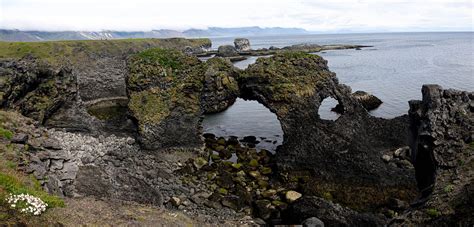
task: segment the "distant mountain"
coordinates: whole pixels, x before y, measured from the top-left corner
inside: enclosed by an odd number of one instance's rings
[[[182,37],[187,37],[191,38],[196,37],[221,37],[238,36],[242,37],[251,36],[281,35],[298,34],[305,34],[310,33],[304,29],[296,28],[287,28],[275,27],[271,28],[249,27],[229,28],[211,27],[207,29],[189,29],[184,31],[180,31],[164,29],[148,31],[126,32],[128,31],[102,31],[98,32],[80,31],[60,31],[56,32],[42,31],[26,31],[14,30],[0,29],[0,40],[5,41],[38,41],[61,40],[89,40],[112,39],[139,38],[159,38]]]

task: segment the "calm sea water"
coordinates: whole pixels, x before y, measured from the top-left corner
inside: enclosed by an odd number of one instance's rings
[[[378,96],[384,103],[378,108],[370,113],[374,116],[385,118],[392,118],[407,113],[408,109],[408,101],[414,99],[421,99],[421,85],[426,84],[438,84],[446,88],[474,91],[474,32],[466,33],[405,33],[371,34],[310,35],[296,36],[248,37],[253,49],[273,46],[280,47],[301,43],[330,44],[350,44],[369,45],[374,47],[358,50],[335,50],[317,54],[327,59],[331,71],[335,72],[340,82],[349,85],[353,91],[363,90]],[[253,135],[282,141],[276,135],[281,135],[281,128],[274,114],[258,103],[239,100],[224,113],[206,116],[203,130],[225,136],[234,135],[238,136]],[[324,102],[319,112],[323,118],[334,119],[338,117],[329,109],[337,104],[333,101]],[[234,37],[212,39],[214,48],[224,44],[232,44]],[[252,57],[247,60],[234,64],[240,68],[244,68],[255,61],[257,57]]]

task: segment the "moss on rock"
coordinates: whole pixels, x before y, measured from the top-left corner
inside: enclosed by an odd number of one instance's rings
[[[133,118],[138,122],[140,136],[140,140],[146,149],[163,148],[172,146],[191,147],[196,146],[200,144],[199,123],[201,113],[200,100],[200,95],[203,85],[202,66],[199,60],[195,57],[186,55],[181,52],[176,50],[155,48],[144,51],[132,57],[129,63],[129,74],[126,79],[127,87],[127,92],[130,100],[128,105]]]

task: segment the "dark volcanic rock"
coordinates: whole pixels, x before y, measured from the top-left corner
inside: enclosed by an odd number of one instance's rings
[[[239,88],[236,79],[239,73],[238,69],[234,67],[231,63],[222,58],[212,58],[204,63],[204,88],[201,96],[202,102],[202,106],[204,113],[214,113],[223,111],[234,103],[239,94]]]
[[[352,94],[355,99],[361,103],[364,108],[368,111],[369,111],[373,110],[377,108],[383,103],[380,99],[375,96],[364,91],[357,91]],[[339,104],[334,108],[331,110],[334,111],[338,113],[343,113],[343,106]]]
[[[75,99],[75,95],[77,91],[77,86],[76,79],[72,74],[69,68],[62,68],[54,67],[34,58],[28,57],[18,61],[0,61],[0,106],[18,110],[24,115],[30,117],[43,123],[53,114],[66,103],[70,102]]]
[[[234,45],[237,51],[250,51],[251,49],[250,45],[250,41],[248,39],[244,38],[236,38],[234,41]]]
[[[449,89],[444,91],[439,85],[424,85],[422,89],[423,101],[410,101],[411,139],[412,156],[416,172],[416,177],[421,196],[419,200],[414,204],[418,206],[392,222],[393,225],[450,225],[467,226],[474,223],[474,196],[474,112],[474,93]]]
[[[239,77],[239,84],[241,88],[241,96],[245,99],[257,100],[278,116],[284,133],[284,141],[276,153],[277,164],[281,172],[288,172],[290,178],[307,178],[306,190],[310,193],[319,194],[331,188],[336,194],[337,201],[356,207],[375,207],[388,201],[391,196],[410,201],[416,192],[414,179],[412,171],[385,164],[381,158],[383,150],[393,150],[408,144],[408,117],[400,117],[388,120],[371,117],[364,108],[351,94],[350,88],[339,83],[334,73],[329,71],[327,61],[316,55],[299,52],[278,53],[270,58],[260,58]],[[334,97],[344,108],[344,113],[335,121],[320,120],[318,113],[319,106],[326,97]]]
[[[383,226],[386,221],[384,218],[370,214],[359,213],[346,207],[342,207],[341,205],[316,197],[308,196],[303,198],[291,205],[287,213],[289,220],[293,220],[293,222],[300,223],[307,219],[315,216],[328,226]]]
[[[132,116],[136,121],[138,125],[139,141],[145,149],[152,149],[172,147],[186,147],[190,148],[200,146],[202,142],[200,134],[200,118],[202,111],[200,106],[201,92],[203,85],[203,76],[200,61],[195,57],[186,55],[178,51],[173,50],[155,49],[150,49],[136,55],[130,62],[130,71],[127,77],[127,90],[130,101],[128,105]]]
[[[373,95],[363,91],[357,91],[352,94],[364,107],[366,109],[369,111],[373,110],[379,107],[382,103],[382,102],[380,99]]]
[[[230,45],[222,45],[224,46],[219,46],[217,54],[217,56],[224,57],[232,57],[237,56],[239,55],[235,47]]]

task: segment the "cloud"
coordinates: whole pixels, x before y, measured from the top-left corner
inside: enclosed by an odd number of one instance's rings
[[[211,26],[231,27],[252,26],[271,27],[275,26],[286,27],[301,27],[309,30],[320,31],[328,31],[351,30],[355,31],[376,30],[390,30],[394,31],[415,30],[473,30],[473,12],[472,1],[458,1],[436,0],[431,1],[417,0],[406,1],[394,0],[371,1],[367,0],[337,0],[333,1],[319,0],[263,0],[259,1],[249,0],[172,0],[162,1],[140,0],[24,0],[0,0],[0,27],[27,30],[37,29],[42,30],[147,30],[165,28],[177,29],[200,28]]]

